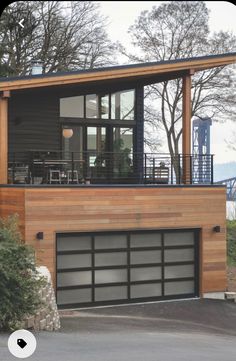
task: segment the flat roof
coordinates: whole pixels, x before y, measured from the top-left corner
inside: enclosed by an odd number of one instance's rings
[[[236,52],[232,53],[229,53],[179,59],[145,63],[123,65],[82,70],[51,73],[13,77],[8,77],[0,78],[0,91],[45,87],[59,85],[93,82],[97,82],[107,80],[125,79],[134,80],[143,79],[148,76],[149,78],[152,76],[158,75],[162,76],[161,81],[163,81],[166,75],[167,80],[171,73],[173,78],[177,78],[183,76],[183,72],[187,73],[191,71],[195,72],[208,69],[215,67],[230,65],[236,62]]]

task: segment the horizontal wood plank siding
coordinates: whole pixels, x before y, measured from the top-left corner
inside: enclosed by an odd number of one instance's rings
[[[17,214],[19,218],[20,226],[20,230],[22,235],[23,241],[25,238],[25,191],[24,189],[16,188],[1,188],[0,186],[0,216],[1,218],[5,218],[9,216],[10,215]]]
[[[178,187],[164,188],[160,187],[128,188],[46,188],[29,188],[25,188],[25,236],[26,242],[34,246],[37,252],[39,263],[48,266],[55,278],[55,240],[56,232],[80,232],[139,229],[150,229],[201,228],[200,260],[200,284],[201,292],[223,291],[226,287],[226,257],[225,208],[226,196],[224,187]],[[36,240],[36,232],[44,232],[44,239],[40,241]],[[220,225],[221,233],[216,233],[212,230],[215,225]]]
[[[21,155],[20,152],[26,152],[35,149],[49,150],[59,151],[61,148],[61,136],[59,120],[59,101],[52,93],[49,97],[47,94],[42,93],[40,94],[22,94],[12,95],[9,101],[9,153],[16,152],[16,159],[21,159]]]

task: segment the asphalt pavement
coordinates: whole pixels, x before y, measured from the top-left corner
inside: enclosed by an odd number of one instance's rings
[[[88,309],[71,312],[63,312],[62,325],[61,331],[52,333],[46,332],[34,333],[37,340],[37,348],[35,354],[27,359],[31,361],[166,361],[236,361],[236,304],[224,301],[200,300],[167,302],[147,304]],[[12,361],[17,359],[9,353],[7,347],[8,334],[0,334],[0,361]]]

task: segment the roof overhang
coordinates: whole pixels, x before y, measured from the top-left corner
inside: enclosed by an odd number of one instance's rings
[[[4,91],[24,89],[46,87],[62,85],[85,83],[106,81],[113,80],[140,80],[148,78],[150,83],[152,76],[155,84],[155,78],[158,79],[158,75],[162,81],[170,79],[182,77],[184,73],[189,74],[208,69],[229,65],[236,62],[236,52],[232,53],[183,59],[153,63],[139,64],[114,67],[103,69],[96,69],[84,71],[63,73],[63,74],[52,73],[39,76],[28,76],[9,79],[7,78],[0,82],[0,91]]]

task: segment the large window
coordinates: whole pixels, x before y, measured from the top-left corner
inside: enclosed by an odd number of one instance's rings
[[[83,118],[84,116],[84,97],[82,96],[74,96],[76,97],[72,97],[62,98],[60,100],[60,117],[66,117],[79,118]]]
[[[100,95],[92,94],[77,96],[62,98],[60,100],[60,117],[69,118],[105,119],[118,120],[134,120],[135,116],[134,112],[135,98],[135,90],[126,90],[108,94]]]

